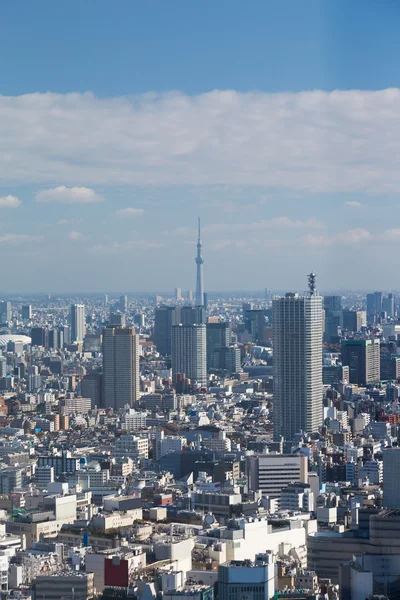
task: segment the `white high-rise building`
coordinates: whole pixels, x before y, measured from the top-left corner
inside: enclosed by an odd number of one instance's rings
[[[133,328],[120,328],[111,326],[104,329],[103,334],[103,403],[104,407],[111,407],[115,409],[120,409],[127,405],[132,408],[138,401],[140,396],[139,377],[139,339]]]
[[[196,382],[203,387],[207,385],[206,343],[206,324],[198,324],[184,325],[180,324],[172,326],[172,333],[171,354],[173,382],[177,374],[184,374],[190,379],[192,383]]]
[[[70,315],[71,337],[71,342],[83,342],[84,337],[86,332],[85,319],[85,308],[84,304],[72,304],[70,308]]]
[[[3,323],[11,321],[12,314],[11,303],[12,302],[4,301],[0,301],[0,323]]]
[[[322,347],[323,325],[322,296],[316,295],[313,286],[308,296],[289,293],[284,297],[273,300],[274,375],[273,379],[274,419],[274,435],[277,440],[281,436],[288,440],[292,440],[294,435],[302,431],[309,433],[317,432],[322,423]]]

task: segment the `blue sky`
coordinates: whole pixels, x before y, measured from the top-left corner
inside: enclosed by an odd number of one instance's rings
[[[210,290],[304,288],[304,274],[312,268],[320,274],[321,288],[395,288],[400,221],[398,164],[400,103],[398,57],[400,53],[398,30],[400,8],[396,0],[266,0],[241,2],[235,0],[146,2],[93,0],[61,2],[3,0],[0,6],[0,202],[0,250],[3,256],[2,291],[136,291],[194,287],[195,217],[200,214],[204,224],[205,283]]]

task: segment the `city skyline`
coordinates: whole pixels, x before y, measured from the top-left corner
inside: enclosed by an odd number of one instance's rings
[[[124,290],[127,272],[140,289],[156,291],[179,287],[195,290],[192,265],[196,235],[195,218],[201,216],[207,290],[254,289],[260,272],[271,289],[300,289],[303,274],[314,268],[328,289],[349,288],[367,289],[370,269],[375,270],[377,288],[392,288],[392,270],[399,267],[396,250],[400,235],[399,182],[397,168],[400,81],[395,56],[400,45],[395,25],[399,8],[393,3],[308,1],[300,8],[290,1],[251,2],[246,12],[237,1],[195,7],[176,0],[156,11],[121,0],[121,11],[111,11],[103,0],[93,10],[73,0],[67,9],[45,1],[34,10],[25,2],[26,17],[36,24],[33,30],[21,24],[20,13],[11,3],[2,3],[0,17],[8,25],[0,44],[0,50],[7,59],[0,98],[1,160],[0,169],[0,247],[13,268],[4,269],[1,288],[14,291],[103,291],[106,271],[109,290]],[[107,49],[102,43],[103,37],[112,40]],[[91,25],[81,29],[76,20]],[[358,26],[346,27],[356,19]],[[84,276],[77,268],[84,264]]]

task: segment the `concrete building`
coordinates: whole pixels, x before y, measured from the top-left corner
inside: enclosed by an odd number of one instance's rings
[[[362,386],[372,383],[380,382],[380,339],[359,339],[343,340],[342,345],[342,364],[349,367],[349,373],[350,383],[356,384]]]
[[[122,422],[123,429],[129,432],[138,430],[146,427],[146,422],[147,412],[142,412],[136,411],[133,409],[129,409],[123,417]]]
[[[132,407],[137,404],[140,396],[139,379],[139,339],[133,328],[127,328],[105,327],[103,335],[103,403],[105,407],[111,407],[115,409],[119,409],[125,406]]]
[[[66,397],[64,403],[64,414],[68,415],[75,414],[87,414],[90,412],[92,405],[92,401],[90,397],[84,398],[86,397]]]
[[[206,325],[202,324],[184,325],[180,324],[172,326],[172,336],[171,355],[173,380],[174,382],[177,374],[185,374],[187,378],[191,380],[192,384],[196,383],[202,387],[207,385],[206,341]]]
[[[121,313],[126,314],[128,310],[128,299],[126,295],[121,295],[120,298],[119,305],[119,309]]]
[[[85,318],[85,306],[82,304],[72,304],[70,308],[70,316],[71,338],[71,342],[74,343],[76,342],[83,343],[86,331]]]
[[[11,320],[12,315],[11,302],[7,301],[0,301],[0,323],[4,323],[12,321]]]
[[[81,381],[81,393],[83,397],[91,399],[91,404],[92,408],[102,406],[102,375],[99,373],[91,373],[84,376]]]
[[[262,494],[271,498],[280,498],[281,491],[289,485],[298,482],[308,484],[308,462],[306,456],[296,455],[263,454],[248,457],[248,466],[249,486],[252,491],[261,490]]]
[[[310,433],[316,432],[322,423],[322,297],[313,293],[308,296],[301,296],[297,294],[289,293],[284,297],[273,300],[273,327],[274,347],[273,364],[274,372],[273,383],[274,405],[274,436],[277,440],[282,436],[288,440],[292,440],[296,434],[302,431]]]
[[[229,347],[230,343],[230,328],[228,323],[224,322],[218,323],[207,323],[206,326],[207,354],[207,367],[212,368],[219,369],[219,352],[221,348]]]
[[[35,596],[36,600],[74,600],[83,599],[88,600],[94,597],[94,573],[87,573],[68,571],[53,574],[37,576],[35,582]]]
[[[179,308],[172,306],[162,306],[155,309],[154,339],[155,344],[159,353],[164,356],[168,356],[171,355],[171,348],[172,326],[178,324],[180,321],[180,313]]]
[[[218,591],[220,600],[241,600],[245,598],[252,600],[273,600],[275,592],[275,564],[271,553],[265,554],[258,554],[253,561],[249,560],[239,561],[229,561],[219,566],[218,571]]]

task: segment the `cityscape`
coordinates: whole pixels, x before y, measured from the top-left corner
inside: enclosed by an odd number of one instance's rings
[[[392,0],[146,0],[3,0],[0,4],[0,544],[0,600],[400,600],[400,181],[399,172],[400,140],[400,3]]]

